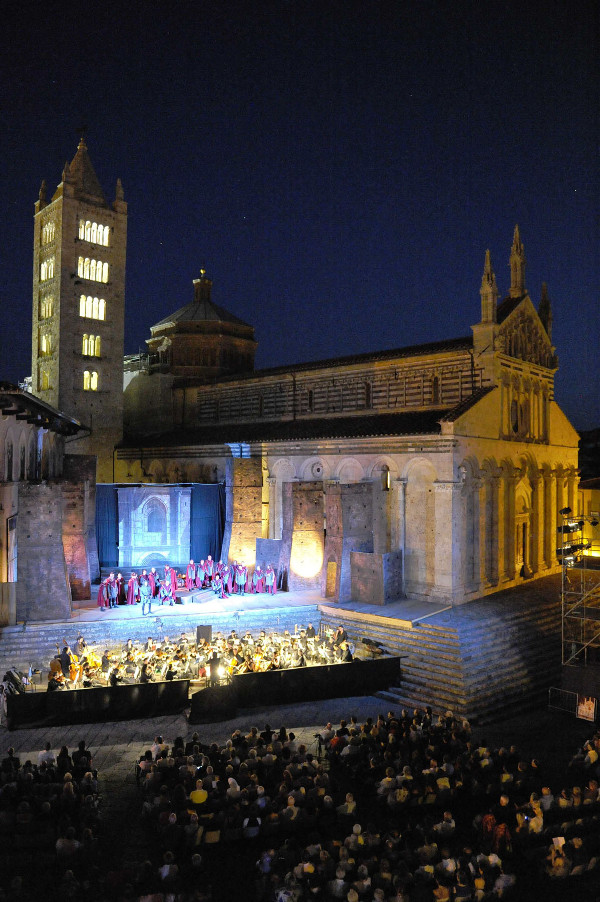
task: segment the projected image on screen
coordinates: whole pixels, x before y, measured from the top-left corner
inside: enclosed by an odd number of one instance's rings
[[[157,566],[167,562],[181,564],[189,559],[190,533],[191,488],[169,485],[148,485],[136,487],[118,488],[119,549],[119,568],[135,568]]]
[[[168,564],[184,570],[190,558],[199,561],[211,555],[214,561],[221,557],[225,515],[225,487],[221,484],[173,484],[101,485],[97,486],[96,509],[96,529],[100,566],[137,569]]]

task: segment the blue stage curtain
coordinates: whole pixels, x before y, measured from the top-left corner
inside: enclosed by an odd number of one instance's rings
[[[96,532],[98,548],[98,554],[100,567],[118,567],[118,513],[117,490],[116,486],[96,484]]]
[[[206,560],[209,554],[216,562],[220,559],[225,520],[225,486],[220,484],[193,484],[191,490],[190,539],[190,556],[194,561]]]

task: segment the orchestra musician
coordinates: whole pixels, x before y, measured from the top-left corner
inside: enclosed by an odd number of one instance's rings
[[[79,634],[77,637],[74,649],[74,653],[79,657],[81,657],[85,654],[88,647],[87,643],[82,634]]]
[[[293,634],[288,631],[267,634],[263,629],[256,638],[248,629],[241,640],[233,628],[226,638],[218,631],[211,643],[202,638],[197,643],[183,633],[174,641],[165,636],[158,644],[151,636],[143,645],[130,640],[114,654],[107,648],[100,659],[89,649],[82,636],[78,636],[78,649],[85,651],[83,655],[75,655],[65,641],[62,649],[57,646],[57,655],[50,663],[49,692],[61,688],[75,688],[105,684],[99,680],[102,674],[113,687],[122,683],[148,682],[152,679],[194,679],[209,672],[210,684],[219,684],[223,674],[218,672],[221,666],[231,675],[249,672],[264,672],[275,669],[304,667],[314,665],[352,662],[355,649],[349,640],[343,640],[336,646],[331,629],[321,641],[310,623],[307,629],[301,627]]]
[[[117,665],[111,670],[109,680],[110,686],[114,688],[123,682],[123,678],[121,666]]]

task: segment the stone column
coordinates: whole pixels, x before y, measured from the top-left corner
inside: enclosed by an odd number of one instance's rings
[[[556,483],[554,475],[546,473],[543,478],[544,490],[544,563],[546,568],[550,567],[554,564],[556,544],[555,541],[557,537],[555,509],[556,509],[555,496]]]
[[[506,580],[507,553],[506,544],[506,530],[505,526],[506,512],[506,480],[503,473],[497,477],[496,507],[497,515],[497,528],[496,532],[497,550],[497,560],[498,582],[501,583]]]
[[[489,481],[490,488],[489,511],[490,528],[489,545],[489,579],[492,584],[497,585],[500,578],[500,563],[499,536],[502,531],[503,523],[499,516],[499,500],[501,484],[501,480],[499,475],[492,475]]]
[[[520,475],[510,475],[507,480],[508,496],[508,501],[506,515],[506,544],[507,576],[508,580],[514,580],[516,576],[516,523],[515,519],[516,513],[516,488],[520,479]]]
[[[531,567],[533,573],[538,573],[543,568],[545,523],[544,512],[544,482],[542,473],[538,472],[532,480],[532,519],[531,523],[532,533],[532,539],[531,546],[532,550]]]
[[[487,556],[488,526],[486,513],[487,511],[487,493],[488,481],[486,476],[482,476],[478,481],[477,490],[477,500],[479,532],[479,562],[480,588],[488,587],[487,566]]]
[[[392,547],[401,551],[402,557],[402,591],[405,593],[404,577],[405,571],[406,519],[406,493],[407,479],[401,477],[393,480],[394,493],[396,501],[394,521],[395,525],[395,543],[393,542]]]
[[[277,511],[278,489],[276,477],[270,476],[266,479],[268,486],[269,501],[268,522],[268,539],[278,539],[282,537],[276,533],[280,532],[278,528]]]
[[[460,567],[460,553],[459,543],[454,541],[456,532],[454,520],[454,497],[456,488],[461,485],[452,481],[437,481],[433,483],[435,495],[435,575],[434,579],[435,587],[441,594],[451,595],[456,581],[455,568]]]

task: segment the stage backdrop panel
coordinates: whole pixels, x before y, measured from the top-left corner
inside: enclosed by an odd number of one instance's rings
[[[191,487],[190,557],[197,562],[204,560],[210,555],[216,562],[220,559],[225,520],[225,485],[195,484]]]
[[[167,563],[183,569],[191,557],[199,561],[211,555],[215,561],[220,557],[224,526],[225,502],[224,486],[217,484],[160,485],[154,484],[138,485],[98,485],[97,492],[96,525],[100,566],[104,568],[135,569],[158,567]]]
[[[116,485],[98,484],[96,488],[96,531],[98,547],[98,555],[100,566],[109,567],[117,567],[119,554],[118,541],[119,528],[118,519],[118,508],[117,489]]]

